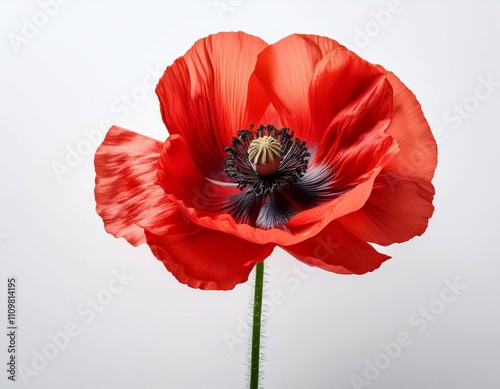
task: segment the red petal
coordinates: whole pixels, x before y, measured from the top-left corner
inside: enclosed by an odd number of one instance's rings
[[[372,194],[362,209],[339,220],[345,227],[365,240],[383,245],[387,245],[397,242],[403,242],[422,234],[428,226],[428,219],[432,216],[434,208],[432,202],[435,191],[431,182],[437,162],[437,149],[435,141],[420,106],[413,93],[392,73],[387,72],[387,76],[394,90],[394,104],[392,121],[387,131],[395,138],[400,149],[399,153],[384,167],[380,175],[376,180]],[[383,68],[378,68],[385,72]]]
[[[123,237],[134,246],[145,243],[144,226],[153,226],[160,228],[165,225],[165,217],[172,212],[173,205],[166,197],[164,191],[156,182],[158,160],[162,143],[148,137],[114,126],[108,132],[103,142],[98,148],[95,156],[96,182],[95,190],[96,208],[97,212],[103,219],[106,231],[116,237]]]
[[[302,236],[293,237],[287,232],[277,229],[264,230],[245,224],[237,223],[233,217],[224,211],[228,204],[229,196],[243,193],[237,188],[217,185],[206,179],[189,156],[187,142],[179,135],[171,135],[163,146],[159,162],[158,177],[158,182],[164,189],[170,199],[176,203],[191,222],[205,228],[231,235],[256,244],[266,244],[271,243],[288,244],[306,239]]]
[[[346,49],[338,49],[325,57],[317,66],[310,92],[311,106],[315,106],[315,118],[318,134],[328,125],[320,142],[312,164],[325,164],[329,166],[336,188],[341,189],[349,188],[365,180],[374,168],[380,165],[382,161],[387,162],[386,158],[387,154],[394,154],[396,146],[391,136],[386,134],[385,130],[389,126],[392,112],[392,89],[384,74],[371,65]],[[332,122],[327,124],[328,119]]]
[[[372,177],[365,182],[341,196],[329,202],[302,212],[291,218],[286,226],[287,232],[281,229],[273,228],[264,230],[247,224],[239,224],[228,214],[210,214],[204,210],[200,211],[190,206],[184,201],[172,198],[190,221],[202,227],[236,236],[246,241],[262,245],[271,244],[283,246],[294,245],[315,236],[331,221],[361,208],[371,193],[374,178],[379,172],[375,170]]]
[[[379,174],[380,168],[373,171],[369,179],[342,195],[334,199],[312,208],[301,212],[290,219],[287,225],[291,232],[298,235],[302,235],[320,231],[334,220],[345,215],[356,211],[362,207],[370,196],[375,178]]]
[[[230,290],[238,284],[246,281],[255,263],[262,261],[273,252],[274,245],[257,245],[221,232],[203,228],[189,222],[178,212],[176,217],[177,221],[172,223],[175,227],[171,228],[166,235],[157,235],[147,232],[147,242],[154,254],[176,278],[180,282],[194,288],[214,290]]]
[[[325,57],[317,66],[310,92],[311,107],[314,107],[314,119],[318,136],[321,136],[317,152],[313,160],[317,163],[325,163],[333,167],[337,187],[356,183],[357,179],[373,169],[392,143],[384,132],[390,123],[392,111],[392,88],[385,75],[370,64],[346,49],[340,48]]]
[[[318,234],[314,237],[296,245],[283,247],[287,251],[301,261],[313,266],[329,271],[342,274],[363,274],[377,269],[386,260],[390,258],[389,256],[379,253],[370,245],[350,233],[337,222],[332,222]]]
[[[344,227],[361,239],[383,245],[387,245],[406,241],[417,235],[421,235],[427,228],[428,220],[432,215],[434,208],[432,204],[434,190],[431,184],[421,185],[410,179],[385,173],[381,173],[376,179],[372,193],[363,208],[358,211],[343,217],[338,220]]]
[[[259,54],[255,72],[269,96],[272,103],[276,108],[280,116],[283,125],[295,131],[297,137],[308,142],[313,145],[316,143],[316,136],[313,129],[310,112],[314,112],[314,107],[310,108],[308,97],[309,86],[313,76],[315,67],[320,60],[328,53],[341,45],[328,38],[311,35],[303,35],[293,34],[269,46]]]
[[[413,93],[391,72],[387,72],[387,78],[391,84],[394,91],[393,104],[394,104],[391,125],[387,128],[387,133],[391,134],[396,140],[399,146],[400,150],[398,154],[384,169],[384,170],[401,176],[429,182],[432,178],[437,164],[437,146],[431,131],[423,113],[421,107]],[[386,72],[381,66],[380,70]]]
[[[380,77],[384,74],[376,69],[375,66],[362,59],[355,54],[343,47],[340,47],[327,55],[317,64],[311,83],[309,91],[309,96],[310,104],[314,112],[313,119],[316,130],[321,136],[332,120],[337,114],[354,101],[361,98],[378,84],[385,82],[385,77]]]
[[[169,137],[164,144],[162,148],[158,165],[158,182],[160,185],[169,196],[175,196],[175,201],[180,200],[187,206],[194,209],[201,215],[212,214],[216,215],[224,212],[224,207],[227,203],[229,196],[242,193],[239,189],[234,186],[224,186],[215,184],[210,181],[203,175],[194,162],[189,152],[189,147],[184,137],[176,134]]]
[[[230,196],[242,193],[238,188],[218,185],[214,184],[203,176],[189,156],[187,142],[179,135],[171,135],[163,146],[159,162],[158,177],[158,183],[163,187],[169,198],[176,203],[191,222],[202,227],[232,235],[247,241],[259,244],[278,244],[285,245],[297,243],[320,231],[324,224],[325,206],[317,210],[309,210],[305,218],[300,218],[301,214],[297,215],[299,222],[296,227],[291,225],[288,232],[276,228],[265,230],[246,224],[237,223],[233,217],[225,212]],[[371,189],[372,182],[370,181],[328,204],[331,217],[339,217],[360,208],[368,196]],[[303,225],[307,223],[307,231]]]
[[[225,155],[224,148],[229,145],[232,137],[236,136],[238,129],[247,128],[253,123],[259,124],[262,116],[269,104],[261,85],[255,77],[251,78],[258,54],[268,45],[259,38],[241,32],[235,33],[231,32],[212,35],[197,41],[187,53],[167,68],[156,89],[159,99],[163,119],[170,134],[180,134],[186,139],[193,159],[206,177],[211,172],[222,170]]]

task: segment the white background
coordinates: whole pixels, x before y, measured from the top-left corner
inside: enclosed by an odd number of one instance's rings
[[[299,267],[297,261],[278,249],[267,261],[269,294],[274,297],[265,329],[264,388],[327,389],[364,387],[387,389],[500,388],[500,269],[498,249],[500,132],[500,1],[401,2],[396,8],[386,1],[373,2],[210,0],[176,2],[160,1],[72,1],[60,5],[49,17],[39,1],[0,1],[0,51],[1,189],[0,208],[0,388],[30,387],[34,389],[243,388],[246,384],[247,341],[244,335],[251,291],[247,283],[227,292],[196,291],[178,283],[145,247],[136,248],[105,233],[101,219],[95,214],[93,155],[96,147],[87,143],[84,132],[103,133],[113,123],[164,141],[168,134],[161,121],[157,99],[152,88],[162,71],[201,37],[223,30],[244,30],[272,43],[293,32],[323,34],[344,43],[368,60],[393,70],[416,94],[439,142],[439,163],[434,181],[436,210],[425,236],[384,250],[394,257],[375,272],[364,276],[345,276]],[[16,276],[18,297],[17,382],[7,381],[7,277]],[[388,357],[380,343],[391,344],[405,331],[413,343]],[[440,300],[448,282],[467,286],[456,293],[454,302]],[[97,297],[108,304],[90,308],[89,301]],[[371,385],[352,385],[353,374]],[[123,284],[115,283],[116,273],[129,277]],[[53,166],[69,166],[58,178]],[[419,309],[430,309],[435,313],[426,320]],[[494,81],[489,90],[479,85],[489,78]],[[71,168],[65,159],[79,150],[81,158],[73,156]],[[73,336],[60,335],[68,325]],[[37,22],[36,31],[24,26]],[[376,362],[384,368],[366,368]],[[124,100],[134,93],[129,107]]]

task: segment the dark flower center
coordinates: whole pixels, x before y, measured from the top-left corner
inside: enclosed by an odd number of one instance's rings
[[[233,138],[231,142],[232,147],[226,147],[227,157],[225,161],[226,167],[224,171],[227,176],[233,179],[241,190],[248,188],[258,197],[265,196],[276,190],[281,190],[300,180],[306,171],[310,154],[307,149],[306,142],[294,137],[294,132],[287,128],[277,129],[271,125],[265,126],[261,125],[254,133],[252,124],[250,130],[242,129],[238,131],[238,136]]]

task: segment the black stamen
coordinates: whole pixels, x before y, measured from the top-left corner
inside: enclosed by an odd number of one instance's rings
[[[232,147],[226,147],[227,157],[225,160],[226,167],[224,172],[238,184],[238,188],[243,189],[248,187],[258,197],[264,196],[269,194],[275,190],[281,190],[287,187],[291,184],[301,179],[307,169],[309,153],[305,142],[297,138],[293,139],[294,132],[287,128],[277,129],[271,125],[266,126],[260,125],[256,131],[252,133],[253,125],[251,125],[249,130],[242,129],[238,131],[238,137],[233,138],[231,142]],[[282,150],[283,158],[278,169],[274,174],[267,176],[262,176],[258,175],[248,158],[247,150],[252,140],[266,135],[273,137],[279,142]]]

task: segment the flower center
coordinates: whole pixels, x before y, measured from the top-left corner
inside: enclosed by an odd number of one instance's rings
[[[238,131],[238,137],[234,137],[231,142],[232,147],[225,147],[227,155],[224,172],[228,177],[232,178],[241,190],[248,187],[258,197],[267,195],[275,190],[281,190],[301,179],[307,169],[309,153],[305,142],[295,137],[293,132],[288,128],[276,129],[273,125],[261,126],[254,132],[252,124],[249,130],[243,129]]]

